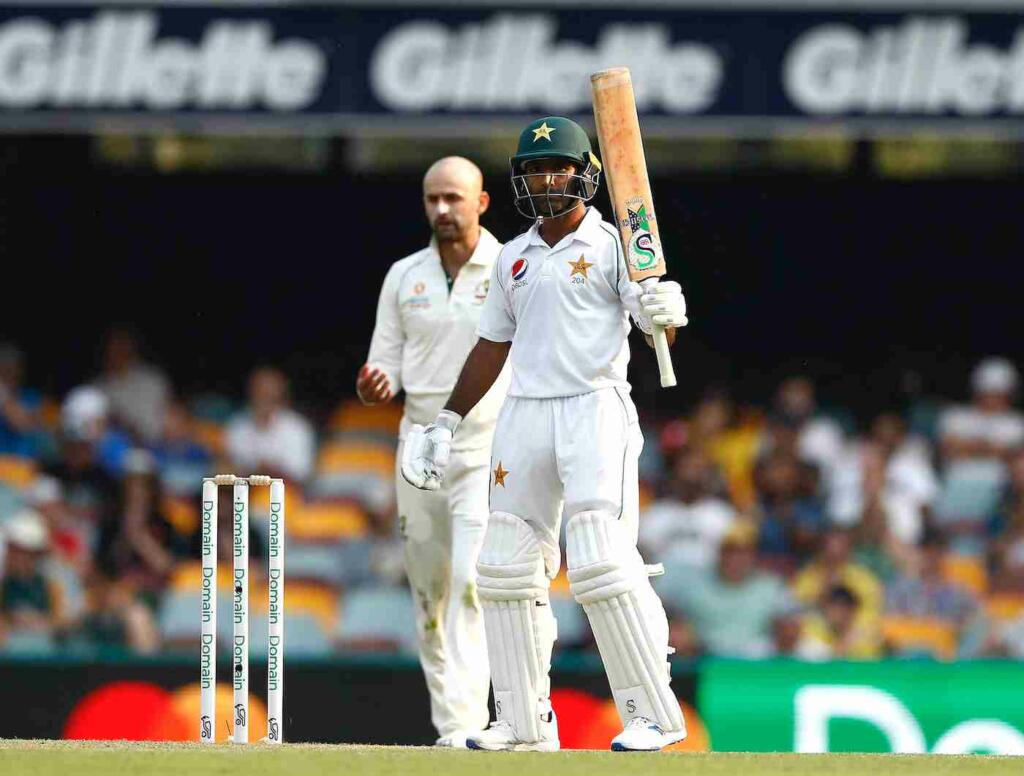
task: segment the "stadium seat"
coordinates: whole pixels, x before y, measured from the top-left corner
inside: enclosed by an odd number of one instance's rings
[[[362,537],[367,531],[367,518],[362,509],[355,503],[343,501],[326,501],[322,502],[307,502],[299,506],[288,509],[286,515],[288,538],[293,541],[332,541]]]
[[[317,464],[317,473],[356,472],[374,473],[389,478],[395,470],[395,450],[392,446],[362,441],[346,441],[344,442],[330,442],[324,445],[319,454]]]
[[[198,528],[200,516],[198,499],[194,499],[170,496],[165,496],[162,502],[163,513],[174,529],[180,535],[189,536]]]
[[[394,587],[359,588],[350,592],[342,599],[336,642],[343,649],[416,652],[416,631],[414,605],[410,592],[404,588]]]
[[[22,490],[36,478],[38,467],[36,462],[33,458],[15,455],[0,455],[0,482],[4,483],[16,490]]]
[[[308,614],[286,610],[284,626],[286,659],[301,656],[322,656],[330,654],[332,647],[327,631],[323,630],[316,618]],[[250,611],[250,660],[262,661],[266,659],[268,643],[268,622],[265,612]]]
[[[955,627],[949,623],[932,618],[920,618],[889,615],[883,618],[883,634],[886,641],[897,654],[912,656],[927,655],[946,660],[954,658],[957,651],[957,635]]]
[[[379,473],[357,472],[333,472],[329,473],[320,473],[315,476],[308,489],[310,500],[330,500],[351,499],[374,508],[381,507],[390,504],[394,497],[394,486],[393,475],[383,476]]]
[[[14,629],[7,633],[4,643],[0,647],[0,654],[21,656],[46,657],[54,654],[58,651],[55,641],[49,634],[32,631]]]
[[[337,625],[338,605],[338,593],[332,588],[322,584],[290,579],[286,572],[285,597],[285,607],[289,616],[301,614],[315,619],[320,629],[327,633],[333,632]],[[251,585],[250,590],[251,612],[265,616],[269,606],[266,583],[262,582],[259,586]]]
[[[355,398],[342,403],[332,415],[329,421],[329,427],[333,430],[353,431],[366,430],[385,432],[392,436],[397,436],[402,413],[402,405],[393,402],[379,405],[365,406]]]
[[[225,448],[225,427],[215,421],[199,419],[195,419],[191,426],[192,435],[199,444],[207,448],[216,457],[223,455]]]
[[[987,572],[983,560],[977,557],[950,553],[944,560],[943,573],[947,582],[960,585],[978,597],[982,597],[988,592],[988,581]]]
[[[988,597],[985,603],[986,611],[989,617],[995,621],[1004,623],[1013,621],[1024,616],[1024,594],[1016,593],[999,593]]]

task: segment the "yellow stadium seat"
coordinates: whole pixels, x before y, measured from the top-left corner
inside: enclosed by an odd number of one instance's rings
[[[358,442],[334,442],[326,445],[321,450],[318,461],[318,471],[322,473],[361,472],[373,472],[389,478],[393,475],[395,464],[395,451],[386,445]]]
[[[37,464],[33,458],[14,455],[0,455],[0,481],[15,489],[21,489],[30,484],[37,474]]]
[[[178,564],[172,573],[169,582],[169,587],[174,590],[185,591],[197,591],[201,589],[202,574],[200,561],[187,561]],[[232,589],[232,569],[230,561],[218,563],[218,590],[229,593]]]
[[[550,592],[555,595],[559,595],[571,597],[570,585],[567,575],[567,569],[563,562],[556,577],[551,581]]]
[[[898,651],[926,650],[938,658],[948,660],[955,657],[957,648],[957,635],[955,627],[951,624],[937,619],[909,617],[890,615],[883,618],[883,634],[887,642]]]
[[[1001,622],[1008,622],[1024,616],[1024,594],[1016,593],[1000,593],[990,596],[986,601],[986,611],[991,619]]]
[[[336,592],[325,585],[299,580],[288,580],[286,573],[285,590],[285,610],[287,615],[304,613],[316,618],[325,632],[333,632],[337,624],[338,610],[338,596]],[[269,606],[267,587],[265,583],[254,584],[250,588],[251,611],[257,615],[265,615]]]
[[[198,443],[206,447],[215,456],[221,456],[225,448],[225,430],[223,426],[215,422],[206,420],[194,420],[192,424],[192,433]]]
[[[326,541],[364,537],[368,528],[366,515],[360,507],[350,502],[315,502],[290,507],[286,517],[288,540],[311,541]]]
[[[980,558],[950,554],[944,560],[944,576],[947,582],[958,584],[976,596],[982,597],[988,592],[988,585],[987,572],[983,562]]]
[[[198,502],[190,499],[168,496],[163,499],[162,505],[164,514],[178,534],[185,536],[191,535],[198,528],[199,518]]]
[[[329,422],[329,426],[332,431],[377,431],[389,434],[397,434],[402,414],[402,405],[395,402],[380,405],[366,406],[357,400],[347,400],[333,414]]]

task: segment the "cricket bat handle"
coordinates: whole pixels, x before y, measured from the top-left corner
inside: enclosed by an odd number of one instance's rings
[[[674,387],[677,383],[667,338],[665,326],[655,326],[652,337],[654,342],[657,359],[660,375],[660,380],[662,388]]]
[[[659,370],[661,387],[665,388],[677,386],[677,382],[672,361],[665,326],[654,325],[652,334]],[[641,281],[641,286],[654,285],[661,279],[655,276]]]

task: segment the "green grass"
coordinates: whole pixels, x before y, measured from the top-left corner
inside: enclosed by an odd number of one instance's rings
[[[211,774],[310,776],[548,776],[654,776],[679,773],[683,776],[800,776],[842,776],[863,774],[867,776],[1017,774],[1024,772],[1022,758],[970,756],[886,755],[810,755],[730,753],[696,754],[682,753],[618,754],[609,752],[569,751],[553,754],[463,752],[425,748],[294,744],[279,747],[182,744],[0,740],[0,773],[22,776],[162,776],[204,776]]]

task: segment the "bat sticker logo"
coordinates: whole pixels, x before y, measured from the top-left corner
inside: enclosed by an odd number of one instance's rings
[[[657,238],[649,232],[635,232],[630,239],[627,258],[630,265],[635,269],[640,271],[649,269],[657,264],[661,249]]]
[[[517,281],[523,279],[527,273],[529,265],[527,259],[524,257],[516,260],[513,265],[511,272],[513,280]]]

